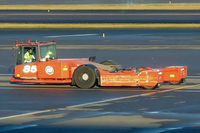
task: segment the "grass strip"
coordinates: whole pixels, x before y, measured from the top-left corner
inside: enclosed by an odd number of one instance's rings
[[[100,4],[82,5],[0,5],[0,10],[200,10],[200,3],[174,3],[172,4]]]
[[[26,23],[0,23],[0,27],[1,29],[5,28],[10,29],[23,29],[27,28],[44,29],[80,29],[104,29],[108,28],[112,29],[127,28],[200,28],[200,24],[162,24],[158,23],[152,24],[151,23],[147,24],[123,23],[95,23],[89,24],[85,23],[81,24],[73,24],[69,23],[57,24],[44,24],[36,23],[38,24]]]

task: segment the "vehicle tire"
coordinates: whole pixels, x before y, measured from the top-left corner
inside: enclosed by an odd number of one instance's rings
[[[158,84],[154,86],[142,86],[143,89],[149,90],[153,90],[159,87],[161,85],[159,84]]]
[[[76,86],[80,88],[84,88],[85,89],[94,87],[97,79],[95,71],[95,69],[91,67],[87,66],[81,66],[77,68],[74,74],[73,80],[74,80]]]
[[[178,82],[170,82],[171,85],[180,85],[180,84],[179,80]]]
[[[185,79],[181,79],[180,81],[172,82],[170,82],[170,84],[175,85],[180,85],[180,84],[185,82]]]

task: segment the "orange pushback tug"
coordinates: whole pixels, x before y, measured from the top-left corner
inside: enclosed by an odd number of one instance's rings
[[[16,41],[16,46],[18,49],[17,59],[13,77],[11,78],[11,82],[18,83],[16,82],[23,83],[35,83],[58,84],[69,84],[73,86],[76,86],[80,88],[91,88],[95,86],[136,86],[140,87],[153,89],[157,87],[163,81],[162,77],[163,79],[162,73],[154,69],[139,70],[134,68],[127,69],[123,69],[119,66],[115,64],[108,62],[99,63],[95,62],[93,57],[88,58],[74,59],[57,59],[56,46],[56,42],[52,41],[53,42],[44,42],[32,41],[28,40],[26,43],[22,42]],[[31,56],[29,58],[26,56]]]

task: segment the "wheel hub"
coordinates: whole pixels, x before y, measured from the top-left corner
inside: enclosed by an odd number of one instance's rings
[[[82,79],[85,81],[87,81],[89,78],[88,74],[86,73],[85,72],[82,76]]]

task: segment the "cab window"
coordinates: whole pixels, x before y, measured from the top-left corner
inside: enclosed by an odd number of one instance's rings
[[[23,56],[24,56],[23,59],[24,59],[24,63],[29,63],[36,62],[36,47],[24,47]]]
[[[23,64],[22,59],[22,47],[18,47],[17,60],[16,65],[18,65]]]
[[[54,59],[58,58],[57,57],[56,52],[56,45],[43,45],[45,46],[40,46],[40,50],[41,54],[40,54],[42,59],[44,58],[47,59],[51,59],[49,60]]]

